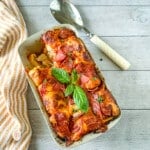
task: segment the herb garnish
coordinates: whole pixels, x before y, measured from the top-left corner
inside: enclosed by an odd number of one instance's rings
[[[80,108],[81,111],[86,112],[87,112],[89,104],[88,103],[87,97],[86,94],[82,88],[76,85],[74,89],[73,96],[74,101],[78,108]]]
[[[81,87],[77,85],[77,81],[79,76],[76,70],[73,70],[71,73],[71,77],[64,69],[56,68],[52,68],[52,74],[59,82],[68,84],[66,89],[64,93],[66,97],[72,94],[73,94],[73,98],[75,103],[80,110],[84,112],[87,112],[88,111],[88,107],[89,105],[87,97],[85,92]]]
[[[70,81],[70,77],[68,73],[64,70],[59,68],[52,68],[52,74],[56,79],[62,83],[69,83]]]
[[[78,75],[76,70],[73,70],[71,74],[71,80],[72,84],[76,84],[76,83],[78,79]]]
[[[97,100],[99,103],[103,102],[103,97],[102,96],[98,96]]]
[[[64,94],[65,92],[65,97],[66,97],[72,94],[74,90],[74,85],[73,84],[69,84],[65,90]]]

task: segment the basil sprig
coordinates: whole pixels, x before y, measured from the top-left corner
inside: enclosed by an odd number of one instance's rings
[[[52,68],[52,74],[56,79],[62,83],[69,83],[70,81],[70,77],[68,73],[64,70],[59,68]]]
[[[86,94],[82,88],[76,85],[74,89],[73,96],[74,101],[78,108],[80,108],[81,111],[86,112],[88,111],[88,107],[89,105]]]
[[[66,97],[73,94],[73,98],[75,103],[80,110],[84,112],[87,112],[88,111],[89,103],[85,92],[81,87],[77,85],[77,82],[79,75],[78,75],[76,70],[74,70],[71,72],[71,76],[69,76],[69,75],[65,70],[58,68],[52,68],[52,74],[59,82],[68,84],[66,89],[65,89],[64,93]]]
[[[69,84],[65,90],[64,94],[65,92],[65,97],[66,97],[72,94],[74,90],[74,85],[73,84]]]
[[[71,80],[72,84],[76,84],[76,83],[78,79],[78,75],[76,70],[73,70],[71,74]]]

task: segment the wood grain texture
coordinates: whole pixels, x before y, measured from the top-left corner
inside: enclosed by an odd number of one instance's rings
[[[131,64],[129,70],[150,70],[150,58],[149,60],[150,53],[149,48],[150,50],[150,37],[102,37],[102,39],[118,52],[121,55],[128,60]],[[94,44],[89,41],[89,38],[85,37],[82,37],[83,40],[91,54],[94,59],[99,67],[102,69],[100,70],[121,70],[116,65],[97,48]],[[100,61],[102,57],[103,61]]]
[[[119,123],[112,129],[107,133],[87,143],[72,149],[70,150],[85,150],[83,149],[90,150],[141,150],[149,150],[150,132],[150,123],[149,125],[150,120],[149,113],[150,115],[150,110],[123,110],[122,113],[122,117]],[[32,125],[33,133],[31,144],[29,150],[62,150],[56,144],[50,136],[46,125],[43,119],[39,110],[30,110],[29,113],[30,120]]]
[[[80,11],[86,26],[91,32],[96,34],[100,36],[149,36],[150,34],[150,6],[130,6],[132,7],[124,6],[86,6],[82,5],[84,6],[78,6],[79,11]],[[54,19],[50,13],[49,8],[48,6],[37,6],[39,7],[31,6],[26,6],[24,7],[20,7],[24,17],[29,31],[29,35],[38,31],[42,29],[54,26],[54,25],[58,24]],[[85,36],[83,33],[81,34]]]
[[[150,71],[108,71],[103,71],[103,74],[105,78],[108,85],[116,99],[119,105],[122,109],[150,109],[150,95],[148,94],[150,90]],[[38,106],[37,106],[34,98],[32,93],[30,89],[29,88],[27,96],[29,109],[38,109]]]
[[[112,5],[110,6],[114,5],[112,6],[117,5],[117,6],[120,5],[126,5],[130,6],[135,5],[150,5],[150,1],[148,0],[69,0],[76,5],[109,5],[107,6]],[[40,1],[34,0],[16,0],[19,5],[22,6],[32,6],[30,5],[34,6],[45,5],[49,5],[52,0],[44,0]]]

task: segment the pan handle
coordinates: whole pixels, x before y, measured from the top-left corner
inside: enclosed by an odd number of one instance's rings
[[[115,63],[123,70],[127,70],[130,66],[130,63],[124,58],[113,49],[101,39],[96,35],[92,35],[90,39],[98,48],[100,48],[103,53],[107,56]]]

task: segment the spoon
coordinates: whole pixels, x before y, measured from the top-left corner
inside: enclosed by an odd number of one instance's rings
[[[123,70],[127,70],[130,66],[130,63],[124,58],[120,55],[113,49],[101,39],[96,35],[91,33],[84,25],[84,24],[79,12],[75,6],[68,0],[53,0],[50,5],[50,10],[55,19],[60,23],[66,23],[70,24],[74,26],[78,29],[83,30],[94,44],[99,48],[100,48],[102,52],[106,55],[115,63]]]

